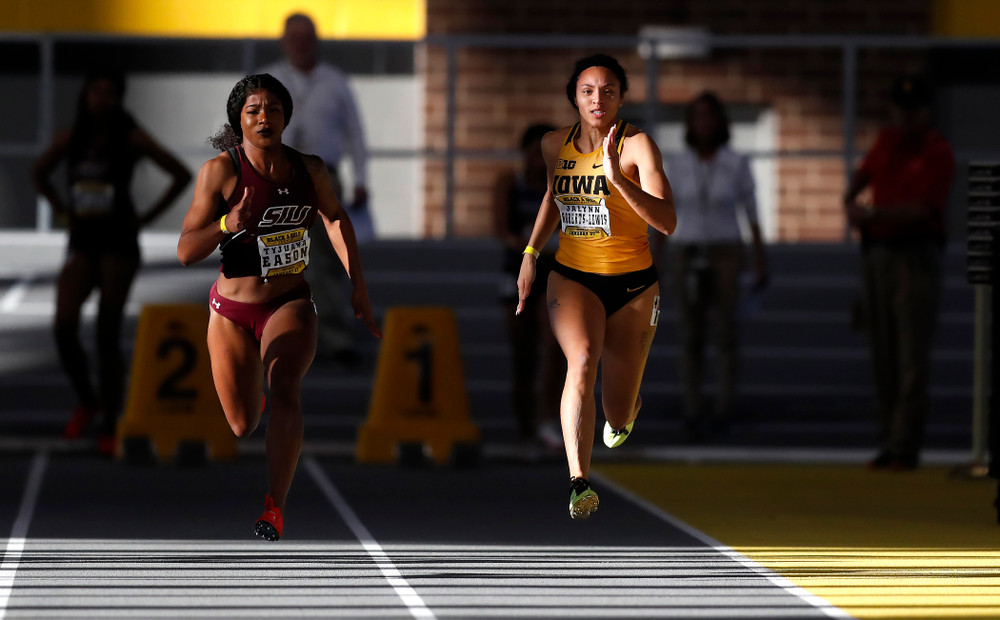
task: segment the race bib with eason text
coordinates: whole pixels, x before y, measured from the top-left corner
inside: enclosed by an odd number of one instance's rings
[[[610,215],[604,199],[581,195],[563,195],[555,199],[560,211],[561,223],[561,229],[564,234],[577,238],[601,238],[611,236],[610,221]]]
[[[304,227],[291,230],[259,236],[257,238],[262,277],[297,274],[303,272],[308,265],[310,242],[308,232]]]

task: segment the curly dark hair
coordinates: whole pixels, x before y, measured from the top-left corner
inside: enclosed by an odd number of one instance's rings
[[[566,91],[567,97],[574,108],[578,107],[575,101],[577,82],[581,74],[587,69],[591,67],[603,67],[610,70],[619,80],[620,94],[622,96],[628,91],[628,79],[625,70],[614,57],[604,54],[596,54],[578,60],[575,65],[574,71],[566,85]]]
[[[243,137],[240,120],[242,108],[250,94],[257,91],[264,90],[278,97],[282,104],[285,127],[289,123],[292,115],[293,105],[291,95],[285,86],[276,78],[268,73],[247,75],[236,83],[229,95],[226,108],[228,122],[214,135],[208,139],[212,146],[220,150],[224,150],[242,143]]]

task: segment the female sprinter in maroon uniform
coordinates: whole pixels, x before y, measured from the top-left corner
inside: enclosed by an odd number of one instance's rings
[[[326,231],[353,284],[352,304],[356,317],[361,318],[374,336],[381,337],[369,301],[355,235],[349,219],[336,197],[326,167],[319,157],[302,154],[282,144],[282,134],[294,109],[288,90],[268,73],[244,77],[231,91],[227,105],[228,123],[211,142],[225,152],[205,163],[198,174],[193,200],[184,221],[177,254],[184,266],[200,261],[220,246],[222,255],[221,272],[211,291],[208,343],[215,385],[229,424],[237,437],[249,436],[258,425],[262,411],[262,384],[266,379],[270,394],[271,413],[266,439],[269,492],[265,500],[265,511],[256,524],[255,534],[271,541],[280,539],[287,494],[296,468],[303,434],[300,394],[301,381],[315,356],[318,320],[304,272],[309,262],[309,228],[317,214],[322,217]]]

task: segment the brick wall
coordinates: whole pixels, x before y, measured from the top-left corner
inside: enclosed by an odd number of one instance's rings
[[[566,4],[541,0],[427,0],[427,34],[580,33],[635,34],[643,24],[703,27],[717,34],[928,34],[930,27],[930,0],[631,0],[617,3],[577,0],[570,15],[555,8]],[[714,89],[726,103],[759,105],[771,107],[778,115],[778,149],[842,149],[841,86],[842,64],[839,50],[748,49],[714,51],[709,58],[661,62],[657,98],[663,104],[685,103],[704,89]],[[617,56],[629,74],[631,102],[643,102],[646,97],[645,63],[634,50],[602,47],[597,36],[572,49],[513,49],[461,48],[458,55],[456,146],[461,149],[514,149],[524,126],[538,120],[570,125],[578,115],[565,99],[564,86],[576,58],[602,50]],[[839,199],[845,183],[841,159],[811,157],[778,160],[778,237],[784,241],[825,241],[839,239],[844,231]],[[857,145],[860,152],[869,147],[887,111],[885,92],[891,79],[903,70],[921,70],[925,55],[914,50],[865,50],[859,54]],[[510,160],[462,158],[456,161],[454,231],[463,236],[491,235],[491,187],[499,166],[513,166]],[[421,51],[418,70],[426,84],[426,138],[429,148],[445,148],[445,52],[441,46],[427,46]],[[426,234],[443,234],[444,166],[439,159],[426,163]]]

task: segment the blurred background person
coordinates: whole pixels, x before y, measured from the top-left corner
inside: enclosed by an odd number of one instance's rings
[[[286,144],[302,152],[316,154],[326,163],[338,198],[347,210],[354,225],[358,241],[363,243],[373,238],[373,229],[368,211],[367,170],[367,150],[362,124],[346,75],[338,68],[319,59],[319,41],[314,21],[304,13],[294,13],[286,19],[281,42],[285,60],[263,67],[260,72],[271,74],[287,87],[295,104],[298,123],[289,127],[283,138]],[[314,284],[314,293],[320,313],[318,358],[327,358],[347,366],[354,366],[361,360],[355,345],[354,332],[342,312],[344,273],[329,244],[327,236],[317,223],[311,235],[318,246],[311,267]],[[347,200],[338,167],[345,153],[350,155],[354,180],[351,200]]]
[[[505,311],[512,354],[512,404],[517,421],[522,460],[536,460],[540,446],[550,451],[561,451],[563,445],[558,417],[561,379],[565,371],[563,360],[550,327],[544,296],[538,295],[527,298],[522,318]],[[505,249],[501,290],[501,301],[505,308],[515,307],[518,301],[516,282],[522,260],[522,250],[527,244],[539,209],[547,189],[547,170],[541,148],[543,135],[556,129],[553,125],[541,123],[528,126],[521,137],[520,148],[522,157],[519,170],[506,172],[497,181],[494,200],[495,230]],[[536,279],[547,282],[558,244],[557,236],[553,235],[549,239],[536,263]]]
[[[880,449],[868,466],[877,469],[911,470],[917,467],[924,436],[924,422],[927,412],[930,351],[937,322],[942,279],[942,256],[945,243],[945,207],[954,171],[954,156],[947,139],[931,127],[932,88],[922,76],[908,75],[899,78],[891,85],[892,122],[877,135],[876,142],[853,177],[843,200],[848,223],[860,233],[862,250],[863,322],[868,333],[874,375]],[[871,205],[859,205],[858,196],[866,188],[871,187]]]
[[[727,431],[731,420],[739,365],[738,334],[738,314],[744,251],[739,214],[741,210],[751,233],[754,260],[755,290],[763,289],[769,280],[768,269],[758,220],[754,181],[748,159],[730,149],[730,123],[725,107],[714,93],[706,91],[694,99],[685,109],[685,149],[680,153],[666,158],[665,165],[671,182],[679,225],[669,241],[669,256],[680,329],[681,357],[680,371],[686,437],[689,442],[702,442]],[[702,397],[703,371],[710,313],[714,315],[714,332],[718,363],[717,388],[713,407],[708,415]],[[662,246],[663,237],[658,237],[658,246]]]
[[[91,422],[103,412],[99,433],[99,451],[110,453],[114,448],[115,425],[122,408],[124,373],[120,336],[124,307],[140,263],[139,230],[165,211],[186,187],[192,176],[183,163],[157,143],[122,106],[126,78],[115,71],[95,71],[86,77],[78,99],[73,127],[60,131],[34,165],[33,179],[38,192],[46,198],[57,216],[65,218],[70,233],[65,261],[58,278],[54,330],[60,362],[71,382],[77,403],[63,433],[66,439],[80,438]],[[146,156],[171,177],[171,184],[148,210],[139,215],[129,191],[137,162]],[[88,360],[79,336],[81,307],[95,288],[100,294],[97,323],[98,390],[92,385]],[[53,186],[52,173],[65,161],[68,191],[65,197]]]

